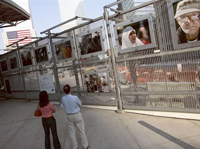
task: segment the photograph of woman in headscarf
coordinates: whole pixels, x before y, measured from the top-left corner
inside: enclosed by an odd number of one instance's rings
[[[126,25],[118,27],[117,30],[119,45],[119,49],[123,49],[122,50],[134,47],[141,46],[149,44],[151,44],[151,39],[149,27],[149,23],[148,19],[145,19],[140,21],[129,24],[131,23],[129,23]]]
[[[137,38],[135,29],[134,29],[130,26],[126,27],[123,31],[122,36],[122,49],[123,49],[139,46],[144,45],[142,41]]]

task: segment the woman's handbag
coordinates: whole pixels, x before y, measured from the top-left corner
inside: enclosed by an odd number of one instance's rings
[[[38,106],[34,114],[34,116],[38,117],[41,116],[42,116],[42,114]]]

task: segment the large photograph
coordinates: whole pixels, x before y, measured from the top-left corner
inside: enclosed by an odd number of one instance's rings
[[[110,86],[109,82],[108,73],[106,72],[84,72],[83,79],[84,77],[85,90],[86,88],[87,92],[109,92],[110,90]]]
[[[11,56],[13,57],[9,57],[9,61],[10,67],[11,70],[15,70],[19,68],[18,65],[17,61],[17,57],[15,56]]]
[[[153,31],[153,25],[151,13],[147,15],[140,18],[135,19],[134,22],[130,20],[126,22],[124,22],[114,25],[115,36],[117,41],[116,44],[119,53],[123,53],[130,52],[137,50],[139,50],[151,48],[155,46],[155,39]]]
[[[37,47],[34,51],[36,60],[37,63],[41,63],[46,62],[48,61],[48,57],[47,48],[45,45],[44,47],[38,48]]]
[[[176,24],[171,27],[171,29],[173,42],[175,49],[187,48],[192,47],[199,46],[200,44],[200,1],[198,0],[172,0],[168,5],[169,10],[170,24]]]
[[[5,59],[0,61],[1,67],[1,72],[4,73],[2,72],[7,72],[8,70],[7,60]]]
[[[79,50],[78,48],[79,51],[78,51],[81,58],[84,58],[93,56],[97,55],[104,54],[104,48],[102,43],[103,41],[102,36],[102,32],[100,28],[96,29],[94,29],[88,32],[79,34],[80,35],[77,35],[78,46]]]
[[[200,1],[194,0],[183,0],[173,4],[175,10],[174,17],[176,21],[176,28],[178,39],[178,44],[190,42],[195,42],[199,40],[200,40],[200,5]]]
[[[74,59],[74,55],[73,46],[71,38],[67,38],[69,39],[62,41],[64,40],[55,43],[54,45],[55,47],[55,52],[57,61],[66,60],[72,60]]]
[[[31,52],[30,51],[26,51],[26,52],[21,53],[21,58],[23,67],[24,67],[28,66],[33,65],[32,60]]]
[[[120,49],[124,49],[133,47],[140,46],[147,44],[150,44],[151,42],[149,31],[149,26],[147,18],[146,20],[142,20],[142,21],[131,24],[129,24],[125,26],[119,27],[117,28],[118,38],[120,46]]]

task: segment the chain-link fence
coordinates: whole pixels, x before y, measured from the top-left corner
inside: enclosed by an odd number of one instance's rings
[[[180,43],[174,43],[173,39],[175,38],[173,24],[177,20],[172,20],[172,14],[175,1],[155,0],[135,7],[128,10],[116,11],[115,15],[110,16],[106,11],[110,6],[104,8],[105,13],[104,17],[98,18],[57,34],[52,34],[47,30],[48,36],[16,49],[1,56],[1,97],[31,100],[38,100],[38,96],[41,89],[41,82],[40,77],[51,74],[53,81],[53,86],[52,93],[49,93],[50,100],[55,100],[59,101],[61,96],[65,94],[62,89],[65,84],[69,84],[72,88],[72,92],[80,97],[84,104],[93,105],[116,106],[120,109],[139,109],[150,110],[173,111],[189,111],[199,112],[199,107],[200,69],[199,65],[200,57],[200,42],[197,40],[194,44],[188,43],[184,49]],[[130,44],[125,44],[125,34],[130,35],[135,34],[135,39],[131,40],[134,46],[128,47]],[[145,12],[137,15],[140,10],[144,10],[150,6],[155,9],[150,10],[155,12],[151,14]],[[122,17],[124,15],[130,17]]]

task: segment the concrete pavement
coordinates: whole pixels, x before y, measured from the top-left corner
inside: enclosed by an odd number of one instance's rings
[[[159,117],[128,113],[122,114],[118,114],[114,111],[88,108],[82,108],[81,111],[85,121],[86,132],[91,149],[184,149],[191,149],[200,148],[200,121],[192,120],[179,119]],[[16,100],[0,100],[0,115],[1,119],[0,124],[0,149],[44,149],[44,133],[41,121],[41,117],[38,118],[33,116],[37,103],[34,101],[28,102]],[[64,109],[57,104],[54,105],[57,111],[54,115],[57,123],[58,134],[61,144],[62,149],[70,149],[71,145],[66,120],[66,115]],[[79,149],[81,149],[79,134],[77,134],[79,145]]]

